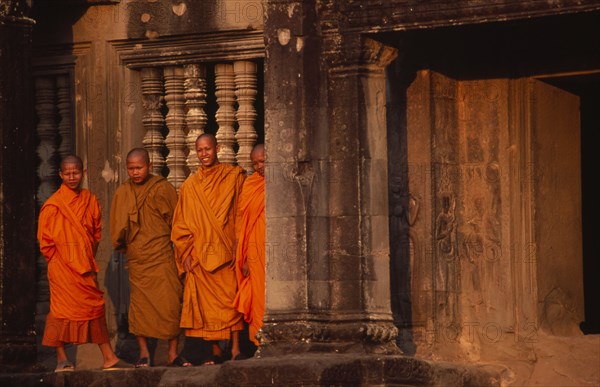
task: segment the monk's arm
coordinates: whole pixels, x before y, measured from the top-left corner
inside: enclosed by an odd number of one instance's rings
[[[58,209],[54,206],[44,206],[40,213],[38,224],[38,231],[37,235],[41,252],[48,262],[52,260],[57,252],[56,246],[56,242],[54,238],[55,226],[55,221],[58,215]]]
[[[171,236],[171,240],[174,246],[176,263],[180,274],[191,270],[191,256],[193,249],[193,235],[187,224],[185,217],[186,210],[193,210],[193,208],[188,209],[186,204],[185,185],[180,188],[179,198],[175,207],[172,224]]]

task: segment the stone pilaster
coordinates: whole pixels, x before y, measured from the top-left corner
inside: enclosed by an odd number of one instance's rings
[[[30,61],[31,57],[31,31],[33,23],[27,16],[29,9],[27,1],[5,1],[0,6],[0,228],[0,371],[22,369],[35,361],[35,332],[34,328],[36,244],[35,239],[35,174],[36,164],[33,92]]]
[[[260,354],[265,356],[300,351],[399,353],[394,341],[396,334],[390,307],[387,178],[387,150],[385,114],[385,67],[396,55],[395,50],[358,35],[340,35],[334,28],[319,35],[316,24],[329,25],[317,20],[316,3],[271,1],[267,6],[265,77],[265,99],[267,178],[266,205],[267,219],[267,307]]]

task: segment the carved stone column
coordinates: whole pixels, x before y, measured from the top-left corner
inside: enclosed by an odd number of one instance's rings
[[[237,61],[233,64],[235,75],[236,95],[238,104],[238,108],[236,114],[236,118],[239,126],[235,137],[236,137],[239,147],[237,154],[237,158],[238,164],[248,172],[254,171],[253,170],[250,154],[258,136],[254,127],[257,115],[254,105],[257,93],[257,67],[256,63],[248,61]]]
[[[35,361],[35,333],[34,327],[36,254],[35,231],[35,170],[37,162],[35,155],[35,136],[31,65],[31,30],[34,22],[27,17],[30,1],[4,1],[0,6],[0,179],[0,232],[2,236],[0,250],[0,372],[15,371],[24,368]]]
[[[165,98],[168,109],[166,121],[169,132],[165,141],[169,152],[167,159],[167,164],[169,169],[169,173],[167,179],[178,189],[185,180],[187,176],[186,157],[186,136],[184,130],[185,124],[184,99],[184,74],[183,67],[177,66],[164,67],[165,91]]]
[[[216,100],[218,105],[218,109],[216,113],[216,119],[218,126],[216,137],[220,147],[218,157],[220,162],[232,164],[236,164],[236,156],[233,147],[235,143],[235,132],[233,126],[235,122],[235,92],[234,69],[232,64],[218,64],[215,66]]]
[[[165,147],[165,140],[162,132],[164,127],[164,118],[161,111],[163,100],[163,80],[161,68],[142,68],[141,73],[142,104],[144,111],[142,121],[145,131],[145,135],[142,141],[144,148],[148,150],[152,164],[153,164],[152,173],[159,176],[163,175],[163,171],[166,164],[165,158],[163,154]]]
[[[186,141],[189,151],[187,159],[187,165],[191,173],[196,171],[199,166],[199,162],[195,148],[195,141],[198,136],[204,133],[204,129],[207,122],[207,116],[204,110],[207,95],[206,86],[206,67],[201,64],[184,65],[185,83],[184,81],[185,93],[185,104],[187,108],[186,119],[186,124],[188,131]]]
[[[393,323],[390,305],[387,182],[387,150],[385,112],[385,67],[395,56],[395,51],[374,41],[351,35],[340,35],[328,30],[323,41],[315,27],[315,4],[299,2],[288,3],[273,1],[268,3],[266,32],[265,87],[267,251],[267,301],[260,355],[273,356],[283,353],[309,351],[378,353],[400,353],[394,342],[397,331]]]

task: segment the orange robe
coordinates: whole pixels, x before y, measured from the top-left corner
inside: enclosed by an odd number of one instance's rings
[[[69,343],[79,344],[88,342],[99,343],[108,342],[108,334],[106,326],[103,292],[99,290],[96,279],[98,267],[94,256],[101,236],[101,211],[96,197],[84,188],[78,194],[62,184],[58,191],[51,196],[41,208],[38,225],[38,238],[41,251],[48,263],[48,277],[50,288],[50,312],[47,317],[42,344],[50,346],[59,346]]]
[[[201,167],[197,172],[188,178],[180,188],[179,199],[174,214],[171,238],[174,243],[178,269],[183,273],[183,262],[190,254],[192,258],[192,271],[185,274],[183,302],[180,324],[187,336],[201,337],[207,340],[229,340],[232,332],[244,329],[242,315],[234,308],[233,303],[237,290],[237,284],[235,273],[229,266],[233,258],[233,245],[235,237],[235,225],[236,207],[246,173],[242,168],[225,164],[218,164],[208,168]]]
[[[244,314],[245,320],[249,325],[249,337],[255,344],[260,345],[255,335],[262,326],[265,307],[265,214],[264,191],[264,177],[254,172],[245,182],[241,193],[236,224],[236,234],[238,242],[236,252],[236,272],[238,283],[238,292],[234,304],[238,311]],[[245,262],[248,266],[249,274],[246,278],[241,271]]]
[[[164,339],[172,339],[180,334],[179,322],[181,307],[182,285],[178,276],[172,244],[170,238],[172,217],[177,201],[177,191],[166,179],[153,175],[144,184],[139,185],[128,180],[118,188],[112,202],[110,220],[111,240],[115,249],[126,252],[129,277],[131,288],[128,319],[129,331],[132,335]]]

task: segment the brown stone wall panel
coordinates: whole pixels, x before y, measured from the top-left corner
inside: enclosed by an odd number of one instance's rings
[[[509,160],[509,172],[501,174],[502,182],[508,180],[505,186],[510,187],[510,235],[511,250],[515,299],[515,333],[521,337],[521,331],[526,340],[531,337],[531,332],[536,332],[538,328],[537,303],[537,280],[536,253],[534,211],[535,202],[534,193],[534,169],[532,139],[532,130],[529,119],[530,115],[529,104],[525,102],[530,100],[528,89],[528,79],[524,78],[509,81],[509,118],[510,122],[508,128],[511,151],[507,152]]]
[[[461,261],[461,304],[464,311],[462,318],[466,321],[481,319],[499,324],[505,329],[511,329],[514,323],[511,269],[510,242],[502,235],[507,231],[504,213],[508,213],[508,199],[501,186],[501,173],[508,165],[501,156],[500,149],[507,149],[506,142],[508,119],[508,80],[503,80],[460,81],[458,110],[461,150],[460,158],[461,162],[458,172],[461,188],[462,205],[457,211],[459,222],[457,226],[457,247]],[[498,298],[499,293],[506,295]]]
[[[435,240],[435,246],[433,250],[433,271],[434,291],[436,302],[434,317],[436,325],[443,326],[457,323],[459,319],[458,300],[457,296],[460,284],[460,265],[454,232],[457,222],[455,209],[460,207],[462,198],[459,197],[459,180],[460,176],[458,172],[459,146],[459,136],[457,118],[457,82],[439,73],[431,72],[432,114],[433,128],[432,132],[433,190],[435,197],[433,202],[434,214],[434,222],[432,230]]]
[[[260,1],[250,0],[230,0],[214,2],[208,1],[187,1],[175,2],[163,0],[157,1],[136,0],[127,3],[125,11],[128,15],[127,34],[128,38],[155,38],[161,36],[208,32],[217,30],[254,29],[261,29],[263,25],[264,3]]]
[[[432,221],[432,179],[433,175],[431,153],[432,112],[430,86],[431,88],[431,78],[429,70],[418,71],[415,78],[407,89],[406,122],[400,124],[406,126],[405,130],[406,154],[406,168],[394,172],[400,188],[396,198],[395,224],[399,235],[389,235],[393,245],[399,245],[399,250],[391,249],[390,254],[400,250],[401,256],[395,258],[401,261],[398,268],[399,272],[396,276],[399,303],[397,308],[402,325],[415,326],[424,325],[427,320],[432,319],[433,309],[432,290],[433,286]],[[394,157],[393,152],[389,157]]]
[[[584,318],[583,304],[581,199],[579,98],[561,89],[549,85],[537,80],[532,80],[530,85],[532,94],[531,105],[531,119],[535,142],[534,147],[536,171],[536,225],[538,297],[538,312],[543,327],[553,333],[559,335],[580,334],[578,325]]]

